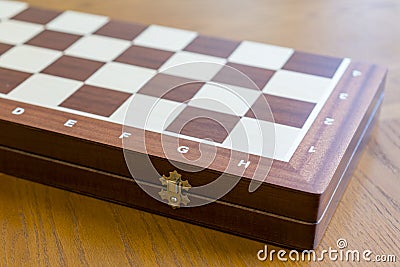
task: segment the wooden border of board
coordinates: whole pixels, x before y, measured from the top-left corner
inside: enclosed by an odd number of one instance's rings
[[[357,136],[351,140],[357,143],[345,153],[351,156],[348,161],[343,162],[344,168],[336,185],[324,215],[318,222],[314,223],[305,222],[233,204],[219,200],[209,205],[195,208],[185,208],[174,210],[167,206],[161,204],[149,196],[131,179],[121,176],[49,158],[4,147],[0,147],[0,158],[5,159],[0,162],[0,168],[9,174],[38,182],[107,200],[189,222],[262,241],[270,242],[282,246],[300,249],[311,249],[316,247],[321,239],[345,189],[353,171],[364,148],[368,141],[377,119],[377,115],[383,99],[383,93],[381,93],[372,110],[370,116],[365,115],[363,119],[363,126],[357,132]],[[154,185],[155,191],[160,190],[160,186]],[[230,220],[233,216],[236,220]]]
[[[327,206],[330,198],[351,156],[345,151],[351,151],[360,134],[360,128],[368,119],[383,89],[386,70],[377,66],[352,62],[349,66],[333,92],[290,161],[287,163],[275,160],[267,179],[255,193],[248,194],[249,179],[241,179],[238,185],[229,193],[221,199],[221,201],[261,211],[289,217],[311,223],[319,221]],[[0,99],[1,110],[0,115],[0,145],[11,148],[101,171],[126,177],[130,177],[122,152],[120,139],[121,125],[8,100]],[[193,186],[208,183],[220,175],[226,165],[220,163],[229,160],[230,151],[221,149],[216,160],[209,169],[198,173],[183,173]],[[152,145],[148,151],[157,170],[161,173],[168,173],[173,166],[165,159],[161,147],[160,134],[146,132],[146,137],[151,139]],[[66,129],[63,124],[70,119],[79,121],[77,127]],[[25,108],[26,112],[21,116],[15,116],[10,113],[17,107]],[[335,118],[335,124],[330,126],[323,125],[326,117]],[[249,178],[254,170],[250,166],[242,177]],[[345,101],[341,101],[339,94],[347,92],[350,97]],[[359,70],[363,75],[359,77],[352,77],[353,70]],[[318,147],[315,153],[307,153],[310,146]],[[257,162],[261,157],[250,155],[250,160]],[[135,151],[139,155],[145,155],[146,151]],[[314,156],[323,160],[313,160]],[[320,141],[318,136],[325,136]]]

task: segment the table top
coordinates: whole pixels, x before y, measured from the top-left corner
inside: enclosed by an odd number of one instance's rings
[[[158,2],[129,0],[111,1],[80,0],[62,1],[47,1],[29,0],[28,3],[41,7],[61,10],[70,9],[109,16],[116,19],[149,24],[157,24],[196,31],[209,35],[239,40],[243,39],[290,47],[309,52],[356,59],[379,64],[389,68],[385,99],[377,126],[317,252],[330,248],[337,249],[337,239],[346,239],[349,249],[370,250],[375,254],[394,254],[400,262],[400,246],[396,243],[400,238],[400,96],[398,87],[400,83],[400,65],[397,55],[400,55],[400,17],[400,3],[394,0],[372,1],[359,1],[358,5],[344,0],[307,3],[292,1],[183,1],[174,0]],[[264,248],[264,244],[125,207],[0,174],[1,183],[0,192],[0,266],[32,263],[38,265],[173,265],[214,266],[267,264],[257,259],[257,252]],[[274,262],[279,265],[284,263],[275,258]],[[268,245],[269,250],[281,248]],[[298,261],[291,265],[302,265]]]

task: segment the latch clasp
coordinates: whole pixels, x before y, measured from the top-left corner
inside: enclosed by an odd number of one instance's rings
[[[187,180],[183,181],[181,175],[176,171],[170,172],[169,178],[164,175],[159,179],[163,186],[167,186],[158,193],[163,200],[167,200],[170,206],[175,209],[181,207],[181,203],[186,206],[190,201],[187,195],[182,194],[182,190],[188,191],[192,187]]]

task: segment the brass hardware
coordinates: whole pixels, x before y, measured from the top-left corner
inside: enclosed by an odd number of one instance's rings
[[[176,171],[170,172],[169,178],[164,175],[159,179],[161,181],[162,185],[166,186],[166,189],[162,189],[159,194],[163,200],[168,200],[168,204],[174,209],[179,208],[182,204],[186,206],[190,201],[187,195],[182,195],[182,189],[187,191],[192,187],[187,180],[183,181],[180,174]]]

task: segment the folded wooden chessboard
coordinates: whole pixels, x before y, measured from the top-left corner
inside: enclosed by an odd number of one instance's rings
[[[107,17],[71,11],[56,11],[39,9],[20,2],[0,1],[0,171],[21,177],[228,232],[285,246],[307,249],[315,247],[321,239],[350,178],[359,156],[369,136],[382,100],[386,68],[347,59],[317,55],[283,47],[247,41],[235,41],[202,35],[195,32],[154,25],[143,25],[112,20]],[[221,194],[213,193],[213,182],[222,177],[229,190]]]

